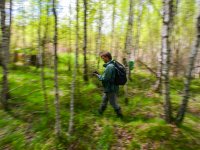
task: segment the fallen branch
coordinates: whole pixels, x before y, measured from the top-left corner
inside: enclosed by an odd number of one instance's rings
[[[140,60],[138,58],[137,62],[138,62],[146,68],[153,74],[157,77],[157,73],[151,68],[146,64]]]

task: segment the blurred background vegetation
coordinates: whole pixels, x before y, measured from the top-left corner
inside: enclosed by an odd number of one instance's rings
[[[0,150],[56,150],[70,149],[75,150],[95,149],[102,150],[135,150],[139,149],[146,150],[150,149],[175,150],[196,150],[200,148],[200,73],[199,34],[199,0],[193,0],[75,0],[0,0],[1,15],[0,50],[0,88],[1,92],[0,119]],[[129,80],[125,86],[120,87],[118,101],[121,106],[124,115],[123,119],[117,118],[110,105],[103,116],[99,116],[97,110],[101,102],[103,92],[101,83],[91,73],[96,70],[103,72],[103,64],[98,55],[103,51],[112,52],[113,58],[127,66],[132,63],[132,67],[128,66],[127,72]],[[184,103],[187,109],[181,109]],[[183,118],[179,118],[183,113]],[[166,99],[167,95],[171,98]]]

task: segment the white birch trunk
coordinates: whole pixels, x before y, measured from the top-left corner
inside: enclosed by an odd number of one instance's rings
[[[72,16],[71,18],[72,13],[71,2],[70,0],[69,9],[69,14],[70,12],[69,21],[69,34],[68,32],[69,36],[69,46],[68,44],[69,48],[69,53],[70,55],[68,59],[68,71],[71,71],[71,59],[72,45],[72,30],[71,32],[72,24]]]
[[[171,103],[170,96],[170,86],[169,79],[170,63],[171,53],[169,37],[171,36],[170,32],[171,30],[172,16],[172,12],[173,0],[163,0],[163,19],[162,36],[162,65],[163,63],[162,70],[162,78],[163,92],[162,90],[164,100],[164,104],[165,120],[169,123],[173,122],[172,121]]]
[[[128,25],[126,37],[125,46],[126,57],[124,61],[125,61],[124,64],[126,68],[127,77],[128,81],[125,86],[124,88],[125,94],[125,103],[128,104],[128,83],[131,78],[131,76],[129,66],[130,57],[132,48],[132,44],[133,28],[133,6],[134,0],[129,0],[130,2],[129,12]]]
[[[102,11],[103,7],[102,9],[103,5],[102,7],[103,3],[102,5],[102,0],[99,0],[99,11],[98,26],[98,34],[96,44],[96,59],[98,62],[97,63],[97,67],[99,70],[99,66],[100,60],[99,56],[101,49],[101,43],[102,31],[103,17],[103,9]]]
[[[44,39],[44,42],[42,42],[41,35],[41,16],[42,11],[41,8],[42,10],[41,6],[42,8],[41,4],[41,0],[39,0],[39,9],[40,13],[39,11],[40,17],[38,18],[40,18],[38,26],[38,46],[39,54],[38,52],[39,56],[38,54],[39,61],[39,65],[41,69],[40,75],[41,79],[41,87],[43,95],[44,101],[44,108],[47,114],[48,112],[48,103],[46,91],[45,77],[44,64],[44,54],[45,56],[44,50],[46,39]],[[48,23],[46,23],[46,29],[44,34],[46,35],[43,37],[46,38],[46,36],[48,28]],[[49,19],[45,20],[48,21],[48,20]],[[48,15],[47,16],[48,18]]]
[[[8,108],[9,91],[8,74],[9,73],[8,70],[9,59],[10,51],[9,53],[10,45],[10,36],[11,32],[12,16],[12,0],[10,0],[10,14],[8,21],[9,19],[9,23],[10,24],[6,25],[6,17],[7,19],[5,7],[6,7],[6,2],[7,1],[3,0],[1,1],[0,2],[1,21],[1,29],[2,33],[1,44],[0,50],[2,55],[2,67],[3,71],[2,84],[1,98],[1,102],[5,110],[9,109]]]
[[[143,12],[143,7],[144,3],[143,5],[144,2],[141,0],[139,6],[140,7],[141,7],[139,10],[139,12],[137,20],[137,27],[136,36],[134,50],[134,56],[136,60],[139,56],[139,52],[140,38],[141,24],[141,20]]]
[[[57,47],[57,42],[58,30],[57,26],[58,24],[56,8],[56,0],[53,0],[53,12],[55,25],[54,30],[54,44],[53,42],[54,46],[54,80],[55,96],[55,102],[54,100],[56,112],[55,117],[56,115],[55,122],[55,135],[56,133],[57,137],[59,137],[61,132],[61,128],[60,111],[60,107],[59,96],[58,79],[58,64]]]
[[[83,47],[84,61],[84,73],[83,75],[84,81],[88,81],[88,73],[87,58],[87,15],[88,11],[87,13],[88,7],[87,9],[88,5],[87,7],[88,3],[87,0],[83,0],[84,8],[84,36]]]
[[[21,7],[22,11],[21,9],[23,18],[22,35],[23,34],[22,38],[23,46],[24,60],[24,65],[27,66],[28,66],[29,62],[30,64],[29,59],[27,55],[26,46],[26,26],[25,28],[26,24],[26,17],[25,13],[26,13],[24,5],[24,1],[23,0],[19,1],[21,2]]]
[[[115,60],[116,58],[116,49],[114,48],[116,48],[115,44],[116,46],[115,42],[116,38],[115,37],[115,25],[116,11],[116,0],[114,0],[112,1],[113,5],[112,3],[113,6],[112,11],[112,26],[111,41],[111,48],[110,49],[114,57]]]
[[[71,135],[73,131],[74,121],[74,99],[75,95],[76,83],[76,78],[78,63],[78,59],[79,43],[79,0],[76,0],[76,14],[77,12],[76,17],[76,42],[75,55],[75,59],[74,68],[72,76],[71,91],[70,107],[70,116],[69,123],[68,134]]]
[[[179,109],[176,119],[176,124],[181,124],[184,118],[188,103],[190,94],[190,85],[191,81],[192,73],[194,66],[198,51],[199,51],[200,39],[200,11],[199,11],[197,19],[196,27],[197,31],[196,38],[190,54],[188,67],[187,69],[185,81],[184,86],[184,91],[183,96],[182,103]]]

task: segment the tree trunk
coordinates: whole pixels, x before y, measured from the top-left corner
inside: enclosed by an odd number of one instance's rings
[[[173,76],[176,77],[179,75],[179,67],[180,61],[179,63],[180,55],[179,57],[180,53],[180,52],[179,48],[180,50],[179,46],[179,41],[177,47],[174,46],[175,50],[174,48],[175,52],[174,65]]]
[[[141,9],[139,9],[139,12],[137,20],[137,29],[135,42],[134,51],[134,57],[138,58],[139,54],[140,36],[141,24],[141,20],[143,12],[143,4],[141,0],[140,3],[139,7],[141,7]]]
[[[198,50],[199,52],[200,38],[200,11],[199,11],[197,19],[196,27],[197,29],[196,39],[195,39],[193,47],[190,54],[188,67],[187,70],[185,81],[184,87],[184,91],[183,96],[182,103],[179,109],[176,119],[176,124],[181,124],[184,118],[188,103],[190,91],[188,90],[190,90],[190,86],[192,74],[192,69],[193,71],[195,61],[197,56]]]
[[[128,21],[128,25],[126,37],[125,46],[126,57],[123,60],[124,64],[126,68],[127,78],[128,79],[130,80],[131,78],[131,74],[129,66],[130,57],[132,48],[132,43],[133,27],[133,4],[134,0],[128,0],[130,1],[129,16]],[[128,104],[128,81],[127,83],[124,87],[125,95],[125,103]]]
[[[71,59],[72,45],[72,34],[71,30],[72,26],[72,19],[71,17],[72,13],[71,2],[70,0],[69,9],[70,16],[69,19],[69,49],[68,64],[68,71],[71,71]]]
[[[3,106],[6,111],[8,108],[8,102],[7,104],[9,97],[8,72],[9,57],[10,39],[12,18],[12,0],[10,0],[10,14],[9,23],[7,26],[6,21],[6,12],[5,8],[6,6],[6,2],[5,0],[1,0],[0,2],[1,20],[1,26],[2,36],[1,41],[2,39],[1,46],[1,50],[0,50],[2,53],[2,64],[3,72],[2,83],[1,100]]]
[[[102,31],[103,17],[103,9],[102,11],[103,8],[102,7],[103,3],[102,5],[102,0],[99,0],[99,11],[98,26],[98,34],[96,44],[96,60],[98,61],[97,64],[97,69],[99,69],[100,60],[99,56],[101,49],[101,43]]]
[[[163,57],[162,52],[162,50],[161,50],[158,60],[157,74],[156,77],[157,78],[156,82],[153,86],[153,89],[154,91],[160,93],[158,94],[162,94],[162,70],[163,66],[162,68],[162,62],[163,58],[161,57]]]
[[[163,16],[162,41],[162,65],[163,63],[162,70],[162,80],[163,90],[164,102],[164,106],[165,118],[166,122],[171,123],[172,121],[171,101],[170,98],[170,88],[169,77],[170,63],[171,53],[169,37],[171,36],[171,30],[172,24],[171,26],[172,20],[172,16],[173,0],[163,0],[163,12],[164,12]]]
[[[75,58],[74,68],[72,76],[71,91],[70,107],[70,113],[69,126],[68,131],[69,135],[71,135],[73,131],[74,121],[74,99],[75,95],[76,83],[76,77],[78,65],[78,59],[79,43],[79,0],[76,0],[76,42],[75,55],[74,60]]]
[[[113,0],[113,5],[112,3],[113,7],[112,10],[113,8],[112,13],[112,26],[111,41],[111,48],[110,49],[114,57],[114,59],[116,59],[115,42],[116,38],[115,40],[115,20],[116,16],[115,18],[116,14],[116,0]]]
[[[174,29],[174,31],[172,35],[172,41],[174,42],[173,46],[174,44],[174,60],[173,75],[175,77],[177,77],[179,73],[179,69],[180,61],[179,63],[180,55],[179,57],[180,51],[180,39],[178,39],[176,40],[177,35],[177,31],[180,27],[178,26],[178,22],[175,22],[173,18],[173,31]],[[176,16],[178,11],[179,1],[180,0],[176,0],[175,4],[174,5],[174,9],[172,10],[173,12],[173,17],[174,19]]]
[[[83,75],[84,81],[88,81],[88,73],[87,58],[87,12],[88,14],[87,9],[87,0],[83,0],[84,4],[84,37],[83,46],[84,60],[84,74]]]
[[[130,60],[130,56],[132,53],[132,45],[133,47],[132,43],[133,41],[132,42],[133,38],[132,40],[133,32],[133,14],[134,16],[133,10],[133,6],[134,0],[128,0],[130,1],[129,16],[128,21],[128,25],[126,37],[125,49],[126,55],[126,64],[127,64],[126,68],[129,81],[131,78],[130,70],[128,64]]]
[[[162,93],[162,78],[163,62],[163,54],[161,49],[160,55],[158,59],[159,62],[157,74],[157,80],[154,86],[153,85],[153,90],[157,92]],[[172,2],[170,2],[171,6],[170,11],[169,15],[170,13],[170,21],[169,25],[170,27],[170,31],[173,29],[174,25],[174,18],[177,13],[178,8],[179,0],[176,0],[175,9],[173,3],[175,2],[172,0]],[[163,25],[164,23],[166,21],[163,21]],[[162,42],[162,47],[163,45],[163,40]],[[163,48],[164,47],[160,48],[163,49]],[[163,28],[164,30],[164,25]],[[175,39],[175,36],[174,37]],[[173,42],[173,39],[172,40]]]
[[[58,27],[58,22],[56,8],[56,0],[53,0],[53,12],[55,25],[54,30],[54,44],[53,42],[54,46],[54,80],[55,96],[55,101],[56,115],[55,122],[56,120],[55,125],[55,135],[56,133],[57,137],[59,137],[61,132],[60,110],[59,94],[58,81],[58,62],[57,49],[57,45],[58,37],[57,39],[58,34],[58,30],[57,25]]]
[[[46,39],[44,39],[44,42],[42,42],[41,35],[41,17],[42,13],[41,15],[42,11],[41,0],[39,0],[39,9],[40,13],[39,11],[40,14],[38,28],[38,42],[39,58],[38,56],[39,60],[39,65],[41,69],[40,75],[41,79],[41,86],[43,94],[44,102],[44,107],[47,114],[48,112],[48,103],[46,89],[45,78],[44,63],[44,57],[45,53],[44,51]],[[46,36],[48,28],[48,23],[46,23],[45,33],[44,34],[46,35],[43,37],[46,38]],[[48,21],[48,20],[49,19],[45,20]],[[48,3],[47,6],[48,8]],[[48,15],[47,16],[48,18]]]
[[[29,63],[29,59],[27,55],[26,46],[26,29],[25,31],[26,27],[25,28],[26,24],[26,14],[25,16],[26,11],[25,13],[24,1],[23,0],[19,2],[21,2],[22,15],[23,17],[22,34],[23,34],[22,38],[23,42],[22,40],[23,44],[23,48],[24,58],[24,65],[27,66],[28,66]]]

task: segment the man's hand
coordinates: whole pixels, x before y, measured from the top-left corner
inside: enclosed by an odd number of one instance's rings
[[[96,70],[95,72],[94,70],[93,75],[99,77],[99,74]]]
[[[96,71],[94,71],[93,74],[95,74],[99,75],[100,74]]]

